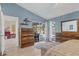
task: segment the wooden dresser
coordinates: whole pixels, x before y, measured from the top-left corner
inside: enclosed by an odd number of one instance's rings
[[[77,32],[63,32],[59,33],[56,33],[56,41],[59,42],[64,42],[70,40],[75,39],[79,40],[79,33]]]
[[[23,48],[28,46],[32,46],[34,43],[34,33],[32,28],[21,28],[21,30],[20,37],[21,35],[20,40],[20,47]]]

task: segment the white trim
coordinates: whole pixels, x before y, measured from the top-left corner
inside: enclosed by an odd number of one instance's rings
[[[16,30],[17,36],[16,34],[17,43],[17,47],[19,47],[19,18],[17,17],[16,23],[17,21],[16,26]]]
[[[1,21],[0,19],[1,25],[0,23],[1,27],[1,30],[0,28],[1,34],[0,32],[1,42],[1,55],[3,55],[5,50],[5,47],[4,38],[5,40],[4,36],[5,38],[4,33],[4,29],[3,31],[4,27],[4,17],[3,13],[1,9],[1,8],[0,6],[1,16]]]

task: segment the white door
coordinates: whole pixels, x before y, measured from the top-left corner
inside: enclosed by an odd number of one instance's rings
[[[1,34],[1,4],[0,6],[0,36]],[[0,54],[2,52],[1,49],[1,36],[0,39]]]
[[[6,28],[10,30],[10,32],[11,34],[13,29],[15,32],[15,38],[9,38],[9,40],[6,36],[5,41],[5,50],[10,50],[11,49],[18,48],[19,44],[18,35],[18,17],[6,16],[4,16],[4,32]],[[12,27],[13,25],[14,27],[15,28]],[[8,28],[11,27],[13,28]]]
[[[4,41],[5,43],[4,39],[5,41],[4,30],[4,21],[3,16],[4,16],[2,11],[1,8],[1,4],[0,7],[0,51],[1,55],[3,55],[5,50],[5,44]]]

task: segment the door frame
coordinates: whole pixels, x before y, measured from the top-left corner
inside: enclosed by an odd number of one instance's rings
[[[4,19],[4,23],[6,21],[15,21],[16,23],[16,35],[17,45],[15,46],[19,47],[19,21],[18,17],[10,16],[4,15],[4,18],[5,18],[9,18],[8,19],[5,19]],[[9,19],[10,18],[16,19],[14,20]],[[5,27],[5,26],[4,25],[4,27]]]
[[[0,5],[0,17],[1,15],[0,20],[0,28],[1,26],[0,31],[0,40],[1,38],[0,42],[0,46],[1,44],[0,49],[1,47],[0,51],[0,55],[4,55],[5,51],[5,41],[4,28],[4,16],[3,12],[1,8],[1,3]],[[17,35],[16,36],[18,41],[17,42],[17,47],[19,47],[19,20],[18,22],[19,18],[17,16],[17,24],[16,22],[17,26],[16,24],[17,29],[16,27]]]
[[[4,56],[5,48],[5,41],[4,30],[3,31],[4,27],[4,20],[3,16],[4,16],[1,8],[1,4],[0,7],[0,17],[1,15],[0,23],[1,21],[0,25],[1,29],[0,27],[0,32],[1,44],[1,48],[0,46],[1,50],[0,52],[2,56],[3,54]]]

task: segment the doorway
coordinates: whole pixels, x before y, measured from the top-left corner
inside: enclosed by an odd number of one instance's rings
[[[49,41],[55,41],[55,32],[56,34],[55,29],[55,22],[54,21],[50,21],[49,26]]]
[[[18,17],[6,16],[4,16],[4,29],[5,41],[5,50],[8,50],[13,49],[19,47],[18,32]]]

